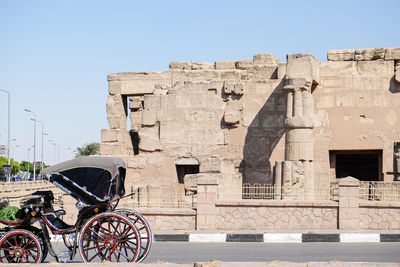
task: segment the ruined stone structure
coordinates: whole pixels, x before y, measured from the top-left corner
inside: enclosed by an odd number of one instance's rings
[[[287,55],[287,62],[282,63],[272,54],[257,54],[253,58],[235,61],[201,62],[171,62],[169,71],[129,73],[118,73],[109,75],[109,97],[107,103],[107,113],[110,129],[102,129],[101,155],[117,155],[126,159],[128,167],[127,178],[128,187],[141,188],[154,195],[172,196],[191,195],[196,193],[198,179],[205,173],[217,174],[220,185],[261,184],[274,184],[280,190],[286,187],[309,188],[324,186],[341,177],[352,176],[362,180],[392,181],[398,177],[399,163],[396,142],[400,141],[400,48],[377,48],[373,49],[349,49],[328,51],[328,62],[319,62],[314,56],[306,54]]]

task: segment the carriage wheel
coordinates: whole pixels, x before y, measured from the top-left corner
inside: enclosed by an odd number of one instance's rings
[[[133,222],[127,216],[112,212],[108,212],[97,215],[91,218],[82,228],[79,240],[80,252],[82,259],[86,262],[90,262],[99,257],[102,261],[121,262],[119,261],[133,262],[137,259],[140,253],[140,236]]]
[[[113,212],[115,212],[122,213],[132,220],[139,232],[141,240],[141,249],[140,254],[136,262],[142,262],[147,256],[150,250],[152,242],[152,235],[149,224],[141,214],[133,210],[125,209],[118,209]]]
[[[42,249],[39,238],[35,236],[32,232],[25,230],[13,230],[6,233],[0,240],[0,262],[5,263],[37,263],[41,261],[42,257]]]

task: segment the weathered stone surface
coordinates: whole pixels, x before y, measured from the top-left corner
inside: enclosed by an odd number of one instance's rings
[[[259,81],[274,79],[277,79],[278,73],[277,75],[278,68],[277,66],[263,65],[255,65],[249,68],[248,69],[248,79]]]
[[[192,63],[190,62],[180,62],[174,61],[169,64],[169,69],[172,70],[191,70]]]
[[[103,155],[121,155],[121,146],[117,144],[113,143],[101,143],[100,146],[100,154]]]
[[[227,61],[216,61],[215,64],[215,69],[218,70],[230,69],[234,69],[236,68],[235,65],[235,61],[225,60]]]
[[[129,158],[127,163],[127,167],[129,168],[138,169],[144,169],[147,165],[146,158],[142,156],[138,155]]]
[[[385,49],[383,48],[371,48],[367,49],[357,49],[355,52],[355,59],[356,61],[371,60],[384,59],[385,51]]]
[[[241,115],[242,114],[238,111],[225,111],[224,116],[224,121],[226,124],[234,126],[234,125],[239,124]]]
[[[243,84],[241,83],[235,82],[225,81],[223,88],[225,94],[233,94],[231,93],[238,95],[243,95]]]
[[[197,159],[192,157],[182,157],[175,161],[175,165],[199,165],[199,163]]]
[[[110,85],[112,83],[110,93],[114,93],[118,92],[119,94],[126,95],[134,96],[136,95],[151,94],[154,89],[156,84],[164,83],[168,83],[171,81],[172,73],[173,72],[165,71],[163,72],[125,72],[113,74],[108,76]]]
[[[110,81],[108,84],[109,93],[110,95],[121,94],[121,85],[120,81]]]
[[[127,120],[125,116],[116,116],[108,115],[107,117],[110,128],[111,129],[126,129],[127,125]]]
[[[191,69],[194,70],[210,70],[214,69],[214,64],[209,62],[191,62]]]
[[[241,59],[243,60],[238,60],[236,63],[236,69],[244,70],[250,68],[252,65],[253,67],[253,60],[249,59]]]
[[[129,108],[132,110],[138,110],[143,108],[142,105],[143,97],[130,97],[129,100],[130,100],[129,103]]]
[[[117,142],[118,140],[118,136],[119,132],[118,130],[110,129],[102,129],[101,132],[101,138],[102,142]]]
[[[287,55],[288,62],[286,66],[286,79],[291,79],[304,78],[306,81],[318,84],[319,82],[319,67],[320,63],[313,55],[305,54],[295,54],[291,55]]]
[[[397,47],[393,48],[386,48],[385,51],[385,60],[400,60],[400,47]]]
[[[153,126],[156,124],[157,118],[157,110],[155,109],[144,109],[142,113],[142,125],[145,126]]]
[[[200,161],[200,171],[201,173],[220,172],[221,170],[221,159],[216,157],[210,157],[212,158],[207,158]]]
[[[280,61],[279,60],[276,56],[271,53],[266,53],[262,54],[257,54],[253,56],[253,64],[257,66],[264,65],[273,66],[277,66]]]
[[[131,130],[138,132],[140,126],[142,123],[142,111],[137,111],[135,112],[130,112],[130,116],[131,126]]]
[[[229,101],[226,107],[224,114],[224,120],[226,124],[233,126],[237,124],[239,124],[241,117],[241,112],[243,108],[243,105],[241,101]]]
[[[200,174],[186,174],[184,177],[184,188],[187,196],[188,195],[192,195],[197,193],[197,182],[199,175]]]
[[[341,49],[339,50],[329,50],[327,55],[328,61],[353,61],[355,58],[355,49]]]
[[[395,73],[395,81],[398,83],[400,83],[400,61],[398,62],[397,63],[395,69],[396,70]]]

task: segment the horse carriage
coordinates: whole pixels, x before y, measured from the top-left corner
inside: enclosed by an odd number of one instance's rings
[[[149,253],[152,241],[152,236],[150,228],[144,217],[136,211],[128,209],[116,209],[121,198],[130,196],[125,194],[124,183],[126,167],[122,159],[111,157],[92,156],[78,158],[54,165],[42,171],[42,175],[53,184],[77,200],[76,206],[79,211],[75,225],[69,225],[59,217],[66,214],[65,210],[54,210],[54,196],[52,191],[38,191],[23,198],[17,214],[18,220],[14,222],[6,221],[0,219],[0,223],[4,224],[6,228],[0,229],[0,263],[38,263],[43,262],[48,254],[55,257],[57,261],[66,256],[56,252],[51,243],[51,235],[61,235],[65,246],[68,250],[67,257],[72,261],[78,250],[84,262],[100,261],[121,262],[142,262]]]

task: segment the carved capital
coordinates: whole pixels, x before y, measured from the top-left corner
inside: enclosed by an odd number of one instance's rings
[[[285,80],[285,85],[283,89],[287,91],[302,91],[304,90],[311,91],[312,81],[309,81],[303,78],[289,78]]]

